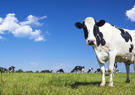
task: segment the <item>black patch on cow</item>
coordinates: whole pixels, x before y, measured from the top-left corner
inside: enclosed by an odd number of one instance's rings
[[[129,50],[129,52],[133,52],[132,51],[134,47],[133,43],[132,45],[131,43]]]
[[[76,25],[75,26],[80,29],[82,29],[83,28],[85,40],[86,39],[88,38],[88,31],[86,26],[83,21],[83,23],[78,22],[74,24]]]
[[[76,25],[75,26],[80,29],[82,29],[84,25],[82,23],[78,22],[74,24]]]
[[[124,31],[124,30],[119,28],[120,32],[121,30],[121,35],[127,43],[129,40],[132,42],[132,38],[130,34],[126,31]]]
[[[98,22],[96,22],[96,25],[99,27],[103,26],[105,24],[105,20],[101,20]]]
[[[84,36],[86,40],[88,37],[88,31],[86,26],[83,21],[83,24]]]
[[[103,39],[103,35],[99,30],[99,28],[95,23],[94,27],[93,32],[96,39],[97,46],[99,46],[101,44],[103,47],[106,43],[107,42]]]
[[[116,25],[110,24],[114,27]]]

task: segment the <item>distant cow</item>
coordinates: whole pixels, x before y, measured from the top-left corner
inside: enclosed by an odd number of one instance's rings
[[[124,62],[126,67],[127,75],[127,77],[126,82],[130,82],[129,77],[129,73],[130,69],[129,68],[130,64],[135,64],[135,47],[134,49],[135,43],[135,30],[131,30],[119,28],[106,22],[105,20],[100,20],[98,23],[94,18],[90,17],[87,17],[82,23],[78,22],[74,25],[79,29],[83,29],[85,38],[86,40],[87,45],[92,46],[94,50],[99,64],[101,69],[102,75],[102,81],[100,85],[101,87],[105,86],[106,81],[105,80],[105,69],[104,64],[108,61],[109,61],[109,65],[108,70],[110,74],[109,87],[113,87],[113,71],[114,63],[117,62]]]
[[[118,68],[117,63],[114,63],[113,73],[117,73]]]
[[[95,73],[99,73],[101,70],[99,67],[95,72]]]
[[[88,71],[86,72],[88,73],[92,73],[93,72],[93,68],[90,67]]]
[[[64,70],[62,69],[60,69],[55,72],[57,73],[64,73]]]
[[[120,71],[118,68],[117,63],[115,63],[114,66],[113,70],[115,70],[112,72],[116,73],[119,73]],[[101,69],[99,68],[94,72],[97,73],[101,71]],[[106,67],[105,72],[108,73],[108,69]]]
[[[119,72],[118,68],[117,63],[115,63],[113,69],[113,73],[118,73]],[[108,69],[106,67],[105,72],[108,73]]]
[[[120,70],[118,69],[116,69],[115,73],[120,73]]]
[[[70,72],[73,73],[84,72],[84,66],[77,66]]]
[[[14,66],[10,66],[8,70],[10,71],[8,72],[14,72],[15,71],[15,67]]]
[[[9,70],[3,67],[0,67],[0,72],[3,73],[9,72],[7,71]]]

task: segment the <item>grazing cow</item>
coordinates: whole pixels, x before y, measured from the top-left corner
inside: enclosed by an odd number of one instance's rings
[[[117,63],[114,64],[113,73],[118,73],[119,70],[117,68]],[[94,72],[97,73],[101,71],[101,69],[99,68]],[[105,72],[108,73],[108,69],[106,67]]]
[[[8,72],[14,72],[15,71],[15,67],[14,66],[10,66],[8,70],[10,71]]]
[[[75,25],[77,28],[82,29],[84,30],[84,34],[86,41],[87,45],[92,46],[96,54],[97,59],[101,69],[102,75],[102,81],[100,85],[101,87],[105,86],[105,68],[104,66],[105,62],[109,61],[109,64],[108,71],[110,74],[109,87],[113,87],[113,71],[114,63],[117,62],[124,62],[126,67],[127,77],[126,82],[130,82],[129,77],[129,68],[130,64],[134,64],[135,62],[135,47],[134,49],[135,43],[135,32],[134,30],[130,30],[118,28],[106,22],[104,21],[106,20],[100,20],[98,23],[94,18],[90,17],[88,17],[82,22],[84,23],[77,22]]]
[[[82,72],[80,73],[84,72],[84,66],[77,66],[71,71],[71,73],[75,73]]]
[[[94,73],[99,73],[101,70],[99,67]]]
[[[57,73],[64,73],[64,70],[62,69],[60,69],[55,72]]]
[[[93,68],[91,66],[87,72],[88,73],[92,73],[93,72]]]
[[[120,70],[118,69],[116,69],[115,73],[120,73]]]
[[[113,73],[118,73],[119,72],[118,68],[117,63],[114,64]]]
[[[1,67],[0,66],[0,71],[1,73],[5,73],[8,72],[8,69]]]

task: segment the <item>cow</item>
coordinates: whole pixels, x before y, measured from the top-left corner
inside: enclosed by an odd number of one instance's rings
[[[120,70],[118,69],[116,69],[115,73],[120,73]]]
[[[128,83],[130,82],[129,75],[130,70],[129,68],[130,64],[134,64],[135,62],[135,47],[134,49],[135,43],[135,31],[133,30],[131,30],[119,28],[109,23],[104,20],[101,20],[97,22],[93,17],[87,17],[83,22],[79,22],[75,23],[75,26],[79,29],[83,29],[84,33],[84,38],[85,36],[86,43],[88,46],[92,46],[96,54],[97,59],[101,69],[102,76],[102,80],[100,86],[103,87],[104,87],[106,82],[105,81],[105,69],[104,64],[108,61],[109,61],[108,70],[110,78],[109,81],[109,87],[113,87],[113,73],[114,63],[119,62],[119,63],[124,62],[126,67],[127,77],[126,82]]]
[[[92,73],[93,72],[93,68],[91,66],[87,72],[88,73]]]
[[[55,72],[57,73],[64,73],[64,70],[62,69],[60,69]]]
[[[9,70],[9,74],[11,72],[13,72],[15,71],[15,67],[14,66],[10,66],[8,70]]]
[[[4,73],[8,72],[8,69],[4,68],[5,67],[0,67],[0,70],[1,74]]]
[[[83,73],[85,68],[83,67],[85,66],[75,66],[75,68],[70,72],[72,73],[76,73],[80,72]]]
[[[114,73],[118,73],[118,68],[117,63],[114,63],[113,72]],[[105,72],[108,73],[108,69],[106,67]]]
[[[101,70],[99,67],[94,73],[99,73]]]
[[[113,73],[119,73],[120,72],[118,68],[117,63],[114,64]]]

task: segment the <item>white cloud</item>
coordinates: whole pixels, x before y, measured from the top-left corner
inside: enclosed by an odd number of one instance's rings
[[[35,29],[35,31],[32,27],[32,25],[37,25],[35,26],[43,25],[38,21],[46,18],[46,16],[40,17],[38,17],[31,15],[28,16],[26,21],[20,22],[19,21],[15,16],[15,15],[14,13],[10,13],[4,18],[0,18],[0,32],[1,36],[3,34],[5,34],[5,32],[11,33],[12,34],[16,37],[28,37],[28,38],[33,40],[37,42],[40,41],[44,41],[44,38],[42,34],[41,36],[41,30]],[[2,36],[1,37],[2,39]]]
[[[38,21],[46,18],[46,16],[41,17],[37,17],[30,15],[28,16],[26,21],[20,22],[21,26],[22,25],[34,24],[38,26],[42,24]]]
[[[126,15],[131,21],[135,22],[135,6],[134,4],[133,8],[130,9],[126,11]]]
[[[2,23],[3,19],[1,17],[0,20],[0,25]]]

